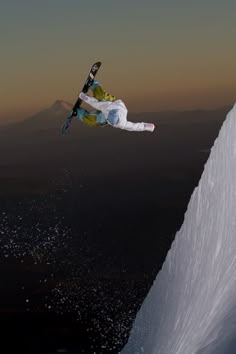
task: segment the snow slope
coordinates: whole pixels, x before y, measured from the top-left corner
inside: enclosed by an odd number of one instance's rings
[[[183,225],[177,234],[163,266],[156,279],[135,320],[128,343],[123,349],[122,354],[204,354],[208,353],[221,354],[236,353],[236,103],[234,108],[229,112],[212,149],[198,186],[194,191],[188,206]]]

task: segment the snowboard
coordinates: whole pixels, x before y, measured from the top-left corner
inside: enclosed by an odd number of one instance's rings
[[[82,89],[82,92],[86,94],[89,89],[89,88],[93,83],[95,77],[101,65],[101,62],[96,62],[91,68],[87,78]],[[77,110],[80,106],[82,102],[82,101],[78,96],[78,98],[71,111],[70,114],[65,121],[62,127],[62,134],[64,135],[67,131],[71,123],[73,117],[77,115]]]

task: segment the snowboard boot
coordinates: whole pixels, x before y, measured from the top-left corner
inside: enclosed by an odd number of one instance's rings
[[[84,109],[80,107],[81,108],[77,108],[76,112],[77,110],[76,118],[80,120],[81,121],[83,121],[85,115],[89,113]]]

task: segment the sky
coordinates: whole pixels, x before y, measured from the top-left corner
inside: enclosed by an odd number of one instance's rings
[[[97,1],[59,0],[0,0],[0,41],[1,45],[0,86],[0,119],[6,121],[21,119],[53,104],[55,100],[61,99],[74,103],[91,66],[96,61],[103,61],[97,79],[102,82],[106,90],[124,101],[131,112],[156,111],[170,109],[212,108],[236,102],[236,48],[235,44],[236,30],[235,18],[236,8],[236,0],[123,0],[115,1],[101,0]]]

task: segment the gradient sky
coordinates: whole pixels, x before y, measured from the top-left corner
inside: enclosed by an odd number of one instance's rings
[[[213,108],[236,101],[236,0],[122,0],[116,1],[100,0],[96,1],[62,0],[1,0],[0,9],[0,41],[1,45],[0,86],[0,119],[19,119],[51,105],[59,98],[74,103],[91,66],[96,60],[101,60],[103,64],[97,77],[108,91],[124,100],[129,110],[135,112],[171,109]]]

